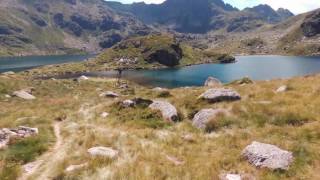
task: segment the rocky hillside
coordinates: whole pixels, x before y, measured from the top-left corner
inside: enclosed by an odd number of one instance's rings
[[[276,11],[267,5],[263,5],[252,8],[245,9],[244,11],[240,11],[229,4],[225,4],[222,0],[168,0],[158,5],[153,4],[149,5],[144,3],[122,4],[118,2],[106,2],[110,7],[121,12],[130,12],[146,24],[150,24],[155,26],[159,26],[183,33],[206,33],[210,31],[215,31],[225,29],[229,32],[247,31],[261,26],[265,23],[275,23],[284,20],[294,15],[290,11],[283,9]]]
[[[102,0],[57,0],[53,1],[45,0],[0,0],[0,55],[18,55],[41,54],[48,54],[71,53],[82,51],[87,52],[96,52],[104,48],[110,47],[130,35],[144,35],[149,33],[150,29],[140,22],[128,14],[123,14],[115,12],[109,8]]]

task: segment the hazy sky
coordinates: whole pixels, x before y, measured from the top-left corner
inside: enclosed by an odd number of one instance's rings
[[[254,6],[258,4],[268,4],[274,8],[274,9],[278,9],[279,7],[283,7],[288,9],[292,11],[293,13],[297,14],[305,12],[316,9],[316,8],[320,8],[320,0],[224,0],[224,1],[233,5],[240,9],[242,9],[246,7],[250,7]],[[125,3],[139,2],[143,1],[147,3],[160,3],[164,1],[165,0],[113,0],[115,1],[119,1]]]

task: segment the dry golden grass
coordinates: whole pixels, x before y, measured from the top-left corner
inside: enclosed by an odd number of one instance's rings
[[[148,88],[142,87],[129,82],[129,90],[117,88],[114,81],[103,79],[93,79],[86,81],[76,82],[69,80],[48,80],[44,81],[36,80],[30,81],[18,75],[10,78],[0,77],[0,127],[14,127],[18,125],[26,125],[34,127],[40,127],[40,135],[36,140],[26,139],[24,143],[20,143],[18,153],[14,144],[4,151],[0,151],[0,179],[14,179],[22,174],[21,165],[28,162],[41,159],[46,155],[50,155],[28,179],[126,179],[218,179],[219,174],[223,172],[244,173],[252,174],[258,179],[319,179],[320,155],[320,110],[320,75],[296,78],[289,80],[281,80],[267,81],[244,85],[226,85],[236,90],[243,96],[241,101],[212,104],[196,99],[206,88],[202,87],[170,89],[170,96],[162,96]],[[295,158],[294,162],[288,171],[272,171],[253,167],[240,157],[242,149],[253,141],[257,141],[273,144],[293,152]],[[129,98],[140,97],[148,99],[166,99],[177,107],[182,117],[182,121],[175,124],[164,123],[161,119],[159,114],[142,107],[124,109],[119,107],[118,102]],[[220,116],[215,122],[214,132],[206,133],[193,128],[190,121],[195,113],[204,108],[225,108],[231,112],[231,116]],[[119,157],[114,160],[90,157],[86,151],[93,146],[106,146],[119,150]],[[6,99],[3,95],[28,86],[35,86],[37,100],[28,102],[15,98]],[[52,126],[58,117],[67,117],[60,123],[62,143],[57,150],[53,149],[54,144],[54,135]],[[119,99],[102,98],[98,96],[103,90],[111,90],[123,94]],[[71,172],[65,172],[67,166],[88,163],[87,167]],[[287,85],[290,89],[282,94],[274,92],[280,85]],[[174,157],[181,161],[183,165],[176,165],[166,157]],[[194,141],[188,141],[183,138],[187,134],[193,137]],[[21,154],[23,151],[26,156],[13,158],[9,155]],[[111,114],[106,119],[100,116],[103,111]],[[36,143],[35,148],[31,148],[27,145]]]

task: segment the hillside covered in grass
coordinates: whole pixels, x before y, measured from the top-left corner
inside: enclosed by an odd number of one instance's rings
[[[39,128],[39,135],[18,139],[12,139],[7,148],[0,150],[0,179],[14,179],[21,177],[28,179],[99,179],[103,178],[112,179],[218,179],[222,173],[245,174],[251,178],[262,179],[318,179],[320,175],[318,169],[320,161],[319,129],[320,79],[319,75],[283,80],[264,81],[247,84],[229,84],[222,87],[237,91],[241,96],[241,100],[233,101],[209,102],[198,97],[210,87],[181,88],[166,90],[152,89],[139,86],[130,82],[121,81],[121,85],[115,80],[95,78],[77,81],[67,80],[33,80],[26,76],[16,75],[0,75],[0,82],[0,128],[14,128],[20,125]],[[275,145],[285,150],[292,152],[293,160],[288,170],[273,170],[255,167],[246,161],[241,155],[244,148],[254,141]],[[130,106],[124,106],[123,101],[141,97],[146,100],[159,100],[171,103],[178,110],[179,122],[170,122],[163,120],[161,113],[151,109],[144,105]],[[228,114],[221,114],[210,121],[207,131],[200,130],[193,126],[193,118],[200,110],[209,108],[226,110]],[[117,151],[116,158],[109,158],[101,156],[92,156],[88,153],[88,149],[97,146],[109,147]],[[37,99],[27,100],[12,96],[12,92],[33,86],[32,95]],[[119,97],[111,96],[107,97],[103,95],[107,90],[116,93]],[[275,91],[282,85],[286,86],[285,91]],[[30,173],[25,172],[25,167],[31,167]]]

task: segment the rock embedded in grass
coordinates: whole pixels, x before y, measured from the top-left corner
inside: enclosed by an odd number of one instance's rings
[[[22,126],[20,126],[17,128],[10,129],[6,128],[0,129],[0,149],[6,148],[10,141],[10,138],[24,138],[36,135],[38,134],[38,130],[37,128],[33,128]]]
[[[167,121],[171,122],[175,122],[179,120],[177,109],[171,104],[169,102],[163,101],[153,101],[153,103],[148,107],[152,109],[152,110],[156,110],[161,111],[163,118]]]
[[[16,73],[12,71],[6,71],[8,72],[4,72],[1,74],[6,76],[9,75],[14,75]]]
[[[88,80],[90,79],[86,76],[83,75],[79,77],[78,80],[81,80],[79,81],[84,80]]]
[[[219,176],[220,180],[242,180],[241,175],[239,174],[223,174]]]
[[[23,90],[18,91],[13,92],[13,94],[11,95],[27,100],[32,100],[36,99],[36,97],[27,92]]]
[[[126,108],[133,107],[136,105],[134,101],[132,100],[125,100],[121,103],[122,107]]]
[[[293,161],[293,157],[292,152],[287,151],[283,150],[278,147],[273,145],[256,142],[254,140],[254,142],[246,147],[242,152],[242,156],[249,161],[249,163],[257,167],[264,168],[268,168],[274,170],[279,169],[284,170],[288,170],[290,165]]]
[[[218,88],[214,88],[216,89],[210,89],[205,92],[198,97],[201,99],[208,100],[209,102],[214,103],[224,101],[233,101],[240,100],[241,98],[240,94],[234,90],[230,89]]]
[[[103,147],[99,146],[101,147],[93,147],[89,149],[88,148],[88,153],[92,156],[100,156],[112,159],[116,159],[114,158],[118,157],[119,152],[118,151],[108,147]]]
[[[280,93],[285,92],[288,90],[288,87],[285,85],[281,86],[276,90],[276,93]]]
[[[195,115],[192,121],[192,125],[198,129],[207,130],[208,126],[209,123],[215,119],[217,115],[222,114],[226,114],[227,112],[226,110],[222,109],[204,109],[195,114]]]
[[[87,165],[88,167],[88,163],[84,163],[82,164],[76,165],[72,165],[68,166],[65,170],[65,172],[72,172],[86,167]]]
[[[111,91],[107,91],[102,93],[98,96],[102,97],[106,97],[115,98],[120,96],[116,93]]]
[[[204,86],[209,87],[218,87],[222,86],[222,84],[220,80],[213,77],[208,77],[206,81],[205,82]]]

